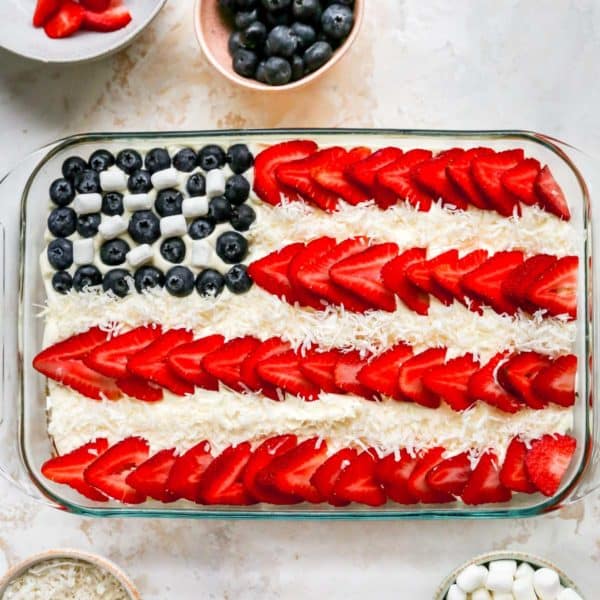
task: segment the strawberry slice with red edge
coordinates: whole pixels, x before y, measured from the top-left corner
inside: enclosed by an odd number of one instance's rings
[[[343,391],[336,385],[335,378],[335,368],[338,361],[341,356],[341,352],[336,349],[322,352],[315,348],[307,351],[304,356],[300,356],[300,368],[305,377],[325,393],[342,393]]]
[[[368,194],[370,199],[373,199],[375,192],[375,185],[377,173],[384,167],[398,160],[402,157],[403,153],[401,149],[393,147],[386,147],[378,150],[369,156],[351,165],[347,166],[346,171],[347,176],[365,189]]]
[[[58,360],[77,359],[84,359],[96,348],[107,341],[108,333],[97,327],[93,327],[87,331],[70,337],[47,348],[42,351],[34,358],[33,367],[42,372],[43,365],[47,362],[53,362]]]
[[[444,363],[446,354],[446,348],[431,348],[409,358],[401,365],[398,379],[400,391],[405,397],[414,402],[423,406],[431,408],[438,408],[440,405],[440,398],[423,385],[423,377],[427,371]]]
[[[485,197],[474,181],[471,171],[471,164],[475,158],[494,155],[495,153],[492,149],[483,147],[476,147],[468,150],[463,154],[452,161],[447,165],[446,170],[447,176],[458,192],[462,194],[468,201],[472,205],[483,210],[488,210],[490,207]]]
[[[111,32],[119,30],[125,27],[131,22],[132,18],[131,14],[125,6],[115,6],[102,11],[88,10],[84,11],[84,16],[82,24],[82,28],[87,30],[99,32]]]
[[[455,248],[441,254],[429,260],[421,262],[417,262],[407,269],[406,274],[407,279],[424,292],[435,296],[440,302],[446,306],[451,305],[454,298],[443,288],[439,285],[433,276],[433,272],[442,265],[449,263],[455,263],[458,259],[458,252]]]
[[[410,492],[408,488],[408,482],[414,469],[418,462],[418,457],[410,455],[406,449],[400,449],[399,451],[390,454],[379,460],[376,466],[376,478],[383,488],[384,492],[390,500],[401,504],[410,505],[418,502],[417,497]]]
[[[577,442],[573,437],[565,435],[551,435],[547,434],[540,439],[532,442],[531,448],[527,454],[525,460],[526,470],[533,485],[543,494],[550,497],[557,492],[569,466],[576,449]]]
[[[276,387],[261,378],[258,373],[258,365],[267,360],[291,350],[290,344],[277,337],[273,337],[262,342],[253,350],[248,355],[243,362],[240,369],[240,374],[241,382],[250,390],[254,392],[259,392],[275,401],[281,399]]]
[[[218,391],[219,387],[218,380],[203,369],[201,363],[205,356],[224,345],[224,337],[221,335],[211,335],[186,344],[179,345],[172,349],[167,355],[166,359],[169,366],[179,377],[197,387],[208,390],[214,391]]]
[[[466,485],[462,494],[462,499],[465,504],[472,505],[507,502],[512,498],[512,492],[501,483],[497,463],[497,456],[491,451],[485,453],[481,456]]]
[[[414,265],[426,262],[426,248],[412,248],[402,253],[396,258],[387,263],[383,268],[381,273],[383,282],[388,289],[396,294],[409,309],[423,316],[428,315],[430,299],[428,294],[424,292],[407,278],[407,271]]]
[[[472,405],[473,400],[468,393],[468,385],[472,376],[479,368],[479,363],[475,361],[472,354],[464,354],[466,355],[449,360],[445,364],[434,367],[425,372],[423,376],[423,386],[433,394],[439,397],[449,405],[454,411],[464,411]]]
[[[367,365],[368,361],[367,357],[362,357],[358,351],[355,350],[350,352],[340,354],[334,369],[334,378],[336,386],[348,394],[359,396],[369,400],[375,400],[376,396],[373,391],[361,383],[358,376],[362,369]]]
[[[538,175],[534,185],[535,191],[540,204],[545,210],[555,215],[564,220],[570,220],[570,212],[567,201],[561,188],[554,178],[548,166],[544,166]]]
[[[110,447],[85,469],[84,474],[85,481],[108,496],[120,502],[128,504],[139,504],[145,501],[146,496],[135,489],[125,481],[131,472],[148,459],[149,455],[149,445],[145,440],[139,437],[130,437]]]
[[[58,11],[62,3],[62,0],[37,0],[36,6],[33,17],[33,23],[34,27],[43,27]]]
[[[454,501],[454,497],[446,492],[439,491],[432,488],[427,481],[427,476],[433,468],[444,460],[443,456],[445,452],[444,447],[433,447],[418,459],[417,463],[414,467],[407,483],[408,492],[420,502],[430,504],[437,504],[446,503]]]
[[[457,496],[461,495],[471,475],[471,465],[468,453],[464,452],[443,460],[431,469],[426,476],[426,481],[430,488],[438,492]]]
[[[279,389],[292,395],[297,396],[307,401],[313,401],[318,399],[320,389],[311,381],[305,376],[300,367],[301,363],[301,358],[294,350],[290,350],[269,357],[257,364],[258,376],[263,380]]]
[[[184,498],[193,502],[197,502],[200,482],[206,470],[213,460],[210,445],[207,441],[202,441],[191,448],[181,455],[177,456],[169,474],[166,486],[167,490],[173,495],[179,498]]]
[[[523,408],[523,405],[518,398],[503,388],[497,381],[496,374],[499,365],[506,360],[506,353],[498,353],[480,369],[474,372],[469,381],[468,386],[468,395],[474,401],[482,401],[505,412],[511,413],[515,413]]]
[[[525,443],[520,438],[515,437],[508,446],[503,464],[499,475],[502,485],[513,492],[518,492],[530,494],[537,490],[530,480],[526,470],[525,459],[528,451]]]
[[[44,29],[47,36],[54,39],[64,38],[69,37],[81,29],[85,15],[85,10],[81,5],[69,0],[61,2],[58,11],[45,22]]]
[[[354,502],[374,507],[384,505],[387,499],[385,492],[376,477],[378,458],[374,450],[370,449],[362,452],[344,469],[340,473],[334,485],[332,495],[337,501]]]
[[[178,498],[166,488],[171,470],[176,460],[174,449],[166,449],[160,451],[141,464],[127,476],[126,483],[137,490],[140,494],[165,503],[174,502]]]
[[[292,199],[297,195],[290,189],[280,185],[276,177],[276,170],[280,165],[307,157],[317,151],[317,143],[307,140],[294,140],[273,145],[262,151],[255,157],[253,190],[262,201],[275,206],[281,203],[283,193]]]
[[[312,484],[326,501],[334,506],[345,506],[349,504],[349,501],[339,498],[333,494],[335,484],[341,474],[356,458],[358,454],[356,450],[352,448],[343,448],[328,458],[324,463],[320,465],[312,476],[310,480]]]
[[[569,407],[574,405],[576,398],[576,388],[577,356],[571,354],[558,357],[548,366],[540,371],[533,380],[532,385],[533,391],[535,395],[560,406]]]
[[[523,160],[514,167],[504,172],[501,177],[502,184],[509,193],[525,204],[531,206],[536,204],[538,200],[535,190],[535,183],[541,170],[541,166],[538,160],[531,158]]]
[[[542,409],[547,405],[548,401],[545,397],[537,395],[532,385],[534,379],[540,371],[550,365],[550,359],[546,356],[540,354],[536,352],[522,352],[512,356],[499,367],[497,375],[498,381],[501,386],[515,395],[531,408],[536,409]]]
[[[400,368],[405,361],[412,356],[412,348],[406,344],[400,343],[374,358],[361,369],[358,374],[358,380],[362,385],[375,392],[399,401],[406,400],[400,391],[399,382],[399,376]]]
[[[162,400],[164,396],[162,388],[151,382],[147,381],[141,377],[133,375],[116,380],[116,384],[120,391],[133,398],[146,402],[158,402]]]
[[[45,462],[41,468],[42,474],[48,479],[54,482],[67,485],[86,497],[94,501],[103,502],[107,501],[107,497],[98,490],[87,483],[84,478],[84,470],[108,449],[108,441],[103,438],[99,438],[76,449],[66,454],[54,457]]]
[[[384,284],[382,274],[383,267],[398,255],[398,246],[394,243],[385,243],[372,246],[362,252],[349,257],[333,265],[330,270],[330,276],[333,282],[347,290],[374,308],[390,312],[394,312],[396,308],[396,300],[394,295]]]

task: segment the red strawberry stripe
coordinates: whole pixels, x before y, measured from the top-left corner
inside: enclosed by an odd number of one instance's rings
[[[376,466],[376,478],[382,486],[389,499],[397,503],[410,505],[418,502],[417,497],[409,491],[408,484],[410,478],[415,467],[419,461],[419,458],[410,454],[406,449],[401,449],[399,452],[390,454],[379,460]]]
[[[423,377],[428,370],[443,364],[445,359],[446,349],[442,348],[431,348],[408,359],[401,365],[399,373],[399,385],[400,391],[404,396],[420,405],[432,408],[436,408],[440,406],[440,400],[438,396],[423,386]]]
[[[430,488],[438,492],[450,494],[456,496],[461,495],[471,475],[471,463],[467,453],[462,453],[441,461],[429,471],[426,477],[426,481]]]
[[[557,358],[548,366],[539,371],[533,380],[532,384],[533,392],[537,396],[559,405],[567,407],[575,405],[576,396],[577,357],[574,355],[565,355]]]
[[[468,393],[468,385],[472,376],[479,368],[479,363],[475,361],[472,355],[466,353],[466,355],[449,360],[445,364],[434,367],[425,372],[423,376],[423,386],[433,394],[437,395],[455,410],[460,411],[465,410],[472,405],[473,400]]]
[[[375,452],[371,450],[367,450],[358,455],[346,468],[342,470],[335,482],[332,494],[334,498],[341,501],[354,502],[364,504],[371,506],[378,506],[383,505],[386,501],[386,495],[376,477],[376,469],[378,460]]]
[[[374,391],[395,399],[395,400],[402,401],[406,399],[401,393],[399,385],[399,374],[400,368],[405,361],[412,356],[412,348],[404,344],[398,344],[384,353],[368,362],[358,373],[358,381],[364,386]]]
[[[258,372],[258,368],[261,363],[291,350],[291,346],[280,338],[275,337],[262,342],[251,351],[241,364],[240,371],[240,376],[242,383],[248,387],[248,389],[254,392],[260,392],[264,395],[274,400],[279,400],[279,395],[276,387],[260,377]]]
[[[338,359],[334,369],[334,378],[336,386],[343,391],[349,394],[360,396],[369,400],[375,399],[375,396],[369,388],[363,385],[359,379],[359,375],[362,370],[367,364],[368,360],[366,357],[362,357],[358,351],[349,352],[341,354]]]
[[[304,375],[300,367],[301,361],[301,357],[295,352],[291,350],[268,357],[257,365],[257,369],[259,377],[270,384],[284,391],[293,395],[298,396],[308,401],[317,400],[320,391],[318,387]]]
[[[527,473],[525,462],[528,450],[524,442],[517,437],[511,441],[507,450],[505,459],[500,472],[500,482],[508,489],[515,492],[528,493],[536,492],[536,488],[532,483]]]
[[[206,355],[224,345],[224,337],[220,335],[213,335],[188,343],[177,346],[168,353],[166,359],[169,366],[179,377],[197,387],[214,391],[218,390],[218,380],[205,371],[201,365],[203,359]]]
[[[542,207],[549,212],[556,215],[561,219],[566,220],[570,220],[570,211],[566,199],[562,190],[549,169],[546,165],[540,172],[534,184],[535,191]]]
[[[356,459],[358,452],[352,448],[344,448],[328,458],[315,472],[312,476],[310,481],[326,501],[335,506],[345,506],[351,502],[341,498],[333,494],[335,485],[342,472]]]
[[[333,350],[321,352],[316,349],[310,349],[300,360],[300,368],[305,377],[309,380],[325,393],[344,393],[337,385],[335,381],[335,368],[342,354],[337,350]]]
[[[126,479],[126,483],[137,490],[141,494],[165,503],[172,502],[178,499],[178,496],[167,489],[169,475],[176,460],[174,449],[167,449],[159,452],[144,462],[128,475]]]
[[[486,452],[480,458],[463,491],[462,496],[463,501],[467,504],[474,505],[492,503],[506,502],[510,500],[512,495],[510,490],[505,487],[500,480],[497,458],[493,452]]]
[[[428,476],[432,469],[443,461],[444,448],[440,447],[436,447],[429,450],[419,459],[410,476],[407,483],[408,490],[418,501],[429,504],[447,503],[453,501],[454,497],[450,494],[433,489],[427,481]]]
[[[198,501],[199,484],[204,473],[213,460],[210,450],[210,445],[207,441],[202,441],[191,448],[181,455],[177,457],[170,471],[166,487],[169,492],[180,498],[184,498],[193,502]]]
[[[535,159],[525,159],[514,167],[503,173],[501,177],[501,182],[505,189],[522,202],[528,205],[533,205],[537,203],[538,199],[535,188],[535,183],[541,168],[540,162]]]
[[[447,165],[446,170],[447,176],[458,192],[462,194],[468,201],[473,206],[483,210],[487,210],[491,209],[485,197],[473,179],[471,172],[471,165],[474,159],[485,156],[493,155],[494,151],[489,148],[474,148],[467,151],[459,157],[455,159]]]
[[[358,162],[350,165],[346,169],[347,176],[363,187],[369,194],[373,199],[374,191],[374,186],[377,174],[382,168],[398,160],[403,154],[402,150],[392,147],[386,147],[375,152],[369,156]]]

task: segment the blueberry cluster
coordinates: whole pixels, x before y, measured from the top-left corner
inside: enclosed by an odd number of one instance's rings
[[[232,58],[234,71],[245,78],[252,78],[269,85],[283,85],[300,79],[317,70],[330,60],[334,51],[350,33],[354,24],[353,0],[219,0],[220,5],[232,22],[233,30],[229,38],[228,48]]]
[[[139,292],[152,287],[165,287],[173,296],[188,296],[195,287],[202,296],[218,296],[226,287],[235,294],[247,292],[252,283],[242,262],[248,254],[248,241],[240,232],[248,231],[257,217],[248,203],[250,184],[244,174],[253,166],[254,157],[245,144],[235,144],[226,149],[212,143],[200,149],[184,148],[172,156],[165,148],[155,148],[143,155],[133,149],[124,149],[115,156],[106,149],[96,150],[87,161],[78,156],[67,157],[62,166],[62,177],[52,182],[49,193],[54,206],[46,223],[53,238],[47,246],[47,260],[56,271],[52,278],[53,288],[60,293],[101,285],[122,298],[134,287]],[[229,223],[233,230],[221,232],[216,239],[214,251],[225,264],[232,265],[224,274],[209,267],[211,247],[204,240],[213,234],[217,225]],[[159,244],[160,257],[173,266],[163,272],[153,263],[152,244]],[[103,273],[94,263],[97,257],[109,269]],[[223,169],[227,164],[232,174],[226,179]]]

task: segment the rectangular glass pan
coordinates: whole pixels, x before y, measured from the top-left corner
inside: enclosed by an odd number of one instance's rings
[[[591,201],[588,183],[591,179],[591,162],[583,153],[561,142],[539,134],[517,131],[314,130],[234,131],[172,133],[85,134],[58,141],[30,155],[2,180],[2,221],[7,234],[3,281],[6,291],[3,308],[4,388],[2,407],[0,459],[3,474],[32,497],[61,509],[84,515],[129,517],[242,518],[388,519],[405,518],[490,518],[535,516],[580,498],[600,483],[597,416],[595,409],[594,382],[597,372],[593,323],[598,309],[593,302],[594,275]],[[461,504],[404,506],[391,503],[376,509],[354,505],[341,509],[327,506],[305,505],[281,508],[260,505],[241,508],[195,506],[186,503],[162,504],[150,502],[134,507],[111,503],[95,503],[41,477],[40,466],[53,453],[46,430],[45,379],[32,369],[32,359],[41,347],[43,321],[37,316],[44,301],[44,290],[37,260],[43,248],[47,206],[47,189],[66,157],[73,154],[87,156],[100,146],[115,151],[127,147],[146,149],[163,145],[190,145],[197,148],[212,142],[226,145],[236,142],[271,143],[294,138],[312,138],[321,146],[340,144],[351,146],[365,145],[373,148],[394,145],[407,149],[418,147],[439,150],[457,146],[468,147],[484,145],[498,150],[519,147],[532,156],[549,165],[568,198],[578,236],[578,251],[580,262],[576,352],[579,358],[578,401],[575,409],[573,434],[578,440],[577,452],[567,477],[555,497],[516,495],[510,503],[472,508]]]

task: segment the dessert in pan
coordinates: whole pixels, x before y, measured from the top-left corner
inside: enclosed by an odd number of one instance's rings
[[[579,256],[568,201],[551,169],[517,147],[501,152],[486,148],[353,147],[291,138],[285,142],[119,149],[115,154],[100,148],[90,156],[67,158],[49,191],[47,246],[39,261],[47,291],[44,345],[33,366],[47,378],[48,431],[57,454],[42,466],[44,476],[94,500],[139,504],[150,500],[218,505],[292,505],[305,502],[336,507],[393,504],[502,504],[521,494],[556,495],[577,447],[572,433],[578,359],[575,353]]]

